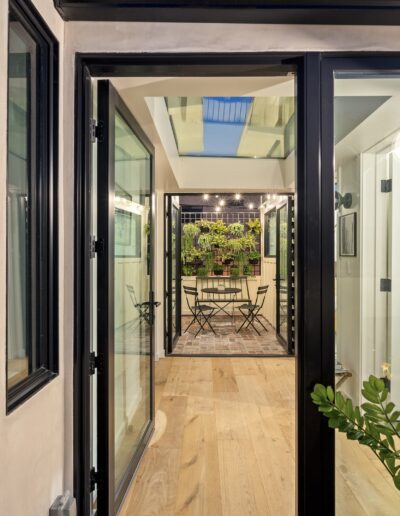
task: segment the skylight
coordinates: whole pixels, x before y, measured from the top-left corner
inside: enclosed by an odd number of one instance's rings
[[[179,156],[234,157],[257,158],[286,158],[294,148],[295,132],[295,105],[293,97],[243,97],[166,97],[166,103],[178,150]]]

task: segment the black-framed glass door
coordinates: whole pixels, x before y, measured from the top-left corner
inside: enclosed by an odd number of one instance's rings
[[[97,212],[98,245],[100,249],[97,266],[97,349],[101,362],[97,382],[97,462],[101,480],[98,485],[98,514],[114,514],[118,509],[151,433],[154,423],[153,381],[154,363],[154,314],[152,268],[152,245],[148,244],[152,228],[153,148],[127,108],[109,81],[98,81],[98,117],[102,127],[102,134],[98,141]]]
[[[166,290],[165,294],[166,300],[166,335],[167,349],[168,353],[172,353],[177,340],[181,334],[181,237],[181,209],[178,203],[174,201],[174,196],[168,195],[166,198],[166,211],[167,215],[166,234],[166,242],[167,246],[166,253]]]
[[[292,353],[294,349],[293,335],[294,329],[294,319],[293,315],[294,305],[294,298],[293,294],[294,284],[294,260],[293,201],[289,195],[282,205],[278,206],[276,212],[276,318],[276,330],[279,340],[286,346],[288,353]]]

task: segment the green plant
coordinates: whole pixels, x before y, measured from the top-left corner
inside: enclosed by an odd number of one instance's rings
[[[192,276],[194,272],[194,267],[190,265],[183,265],[182,268],[182,275],[185,276]]]
[[[208,271],[206,267],[199,267],[197,271],[197,276],[202,277],[206,277],[208,275]]]
[[[230,275],[233,277],[238,277],[240,273],[240,271],[238,267],[231,267],[230,271]]]
[[[223,235],[227,233],[228,232],[228,228],[224,222],[220,219],[211,223],[211,231],[216,234],[221,235]]]
[[[208,233],[203,233],[199,235],[198,240],[198,246],[204,251],[210,251],[212,246],[212,235]]]
[[[360,406],[353,407],[352,401],[340,392],[335,393],[332,387],[326,387],[320,384],[316,384],[311,395],[313,402],[318,406],[318,410],[328,418],[328,426],[346,434],[348,439],[356,440],[361,444],[369,447],[372,451],[383,464],[388,472],[392,477],[396,488],[400,490],[400,450],[396,446],[400,437],[400,411],[395,409],[394,403],[387,400],[389,392],[383,380],[371,375],[368,380],[363,382],[362,395],[367,401]]]
[[[228,226],[229,232],[229,233],[235,237],[239,237],[243,235],[244,231],[244,225],[238,222],[237,223],[233,223]]]
[[[257,218],[253,218],[255,219],[249,219],[247,223],[248,231],[257,235],[261,234],[261,223],[259,219]]]
[[[211,272],[213,263],[213,254],[211,251],[205,253],[205,260],[204,258],[205,266],[206,268],[208,273]]]
[[[150,234],[151,228],[150,223],[146,223],[145,225],[144,223],[144,232],[146,236],[149,236]]]
[[[248,264],[244,264],[243,267],[243,274],[246,275],[252,275],[253,270],[252,266]]]
[[[251,251],[248,255],[248,257],[249,263],[253,264],[257,264],[261,256],[259,252],[257,251]]]
[[[234,239],[229,239],[227,243],[227,247],[232,254],[232,255],[237,256],[242,250],[243,252],[243,243],[242,238],[232,238]]]
[[[186,223],[188,224],[184,224],[182,230],[183,230],[183,234],[189,238],[193,239],[191,240],[193,241],[196,236],[200,233],[200,229],[199,228],[196,224],[192,223]]]
[[[193,247],[189,247],[183,251],[182,252],[182,262],[185,264],[189,264],[198,263],[203,261],[204,257],[203,253],[198,249],[197,248],[192,246]]]
[[[214,263],[213,267],[213,271],[215,275],[222,275],[224,270],[224,267],[220,264],[218,263]]]
[[[211,222],[204,219],[202,219],[197,221],[196,220],[196,225],[200,230],[202,233],[206,233],[210,232],[212,225],[212,223]]]
[[[221,260],[225,265],[229,265],[230,264],[233,262],[233,258],[231,254],[229,253],[223,252],[221,255]]]
[[[217,233],[211,235],[211,240],[210,240],[213,247],[221,249],[225,248],[228,242],[228,240],[225,235]]]
[[[255,250],[256,248],[256,240],[254,234],[248,233],[245,235],[240,239],[242,244],[242,249],[245,251],[250,252]]]

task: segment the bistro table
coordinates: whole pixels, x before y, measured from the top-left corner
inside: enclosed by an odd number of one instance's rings
[[[242,289],[234,287],[219,288],[215,287],[206,287],[201,289],[202,292],[208,294],[212,294],[213,298],[208,301],[216,306],[217,310],[213,315],[213,317],[222,311],[230,317],[234,318],[234,303],[233,306],[232,314],[227,312],[226,307],[230,304],[234,302],[236,295],[242,291]],[[224,296],[224,299],[218,299],[218,296]],[[231,297],[227,299],[227,296],[231,296]]]

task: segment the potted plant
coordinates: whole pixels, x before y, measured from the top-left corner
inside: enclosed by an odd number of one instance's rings
[[[231,254],[227,253],[223,253],[221,256],[222,263],[225,265],[231,265],[233,262],[233,258]]]
[[[211,232],[215,233],[213,234],[223,235],[227,233],[228,232],[228,228],[224,222],[220,219],[216,221],[211,223]]]
[[[253,275],[252,274],[253,269],[251,265],[247,264],[244,264],[243,267],[243,274],[247,276]]]
[[[232,238],[234,239],[229,239],[227,243],[227,247],[232,255],[237,256],[242,250],[243,252],[243,243],[242,238]]]
[[[239,277],[240,271],[238,267],[231,267],[230,272],[230,276],[233,278],[235,278]]]
[[[261,256],[259,252],[255,251],[253,251],[249,253],[248,256],[249,263],[254,265],[258,264],[260,257]]]
[[[211,250],[212,244],[212,235],[208,233],[201,233],[198,238],[197,242],[199,247],[204,251],[208,251]]]
[[[216,233],[212,235],[211,242],[212,246],[216,248],[216,249],[220,249],[224,248],[227,244],[228,241],[225,235],[224,234]]]
[[[239,237],[243,235],[244,231],[244,225],[239,222],[235,223],[233,223],[228,226],[229,232],[232,236],[237,237]]]
[[[318,406],[318,410],[328,419],[328,426],[346,434],[348,439],[357,441],[362,445],[368,446],[379,460],[381,461],[392,478],[396,488],[400,491],[400,450],[397,446],[400,438],[400,410],[396,408],[394,403],[388,400],[389,391],[384,380],[371,375],[368,380],[363,382],[362,396],[367,400],[362,405],[353,407],[352,401],[340,392],[335,392],[331,386],[326,387],[320,384],[315,385],[311,397],[314,403]]]
[[[242,237],[240,238],[243,251],[251,252],[256,250],[256,240],[254,234],[248,233]]]
[[[192,223],[186,223],[188,224],[184,224],[182,230],[183,230],[183,234],[189,238],[193,241],[196,236],[200,233],[200,229],[199,228],[196,224]]]
[[[253,218],[255,219],[249,219],[247,223],[247,227],[249,232],[254,234],[257,235],[261,234],[261,223],[259,219],[257,218]]]
[[[211,222],[203,219],[200,219],[202,220],[196,221],[196,226],[199,228],[201,233],[205,234],[210,232],[212,224]]]
[[[222,265],[218,263],[214,263],[213,268],[213,273],[218,276],[219,276],[223,275],[224,269],[223,265]]]

